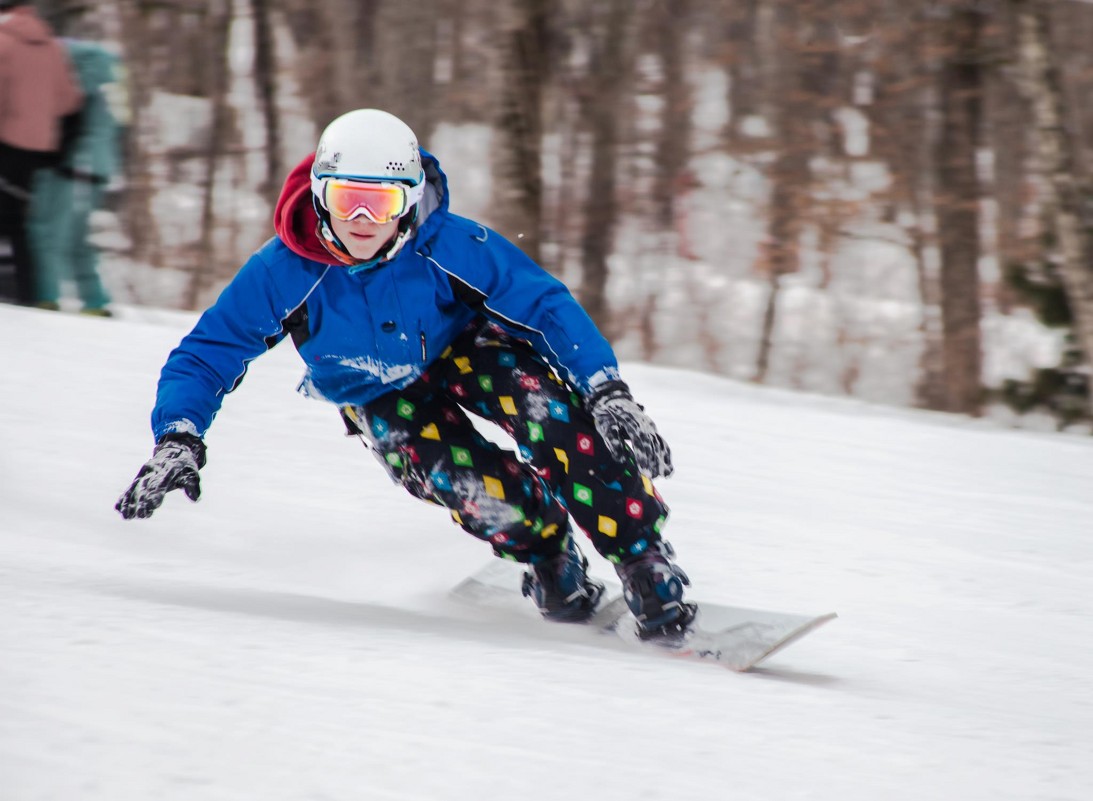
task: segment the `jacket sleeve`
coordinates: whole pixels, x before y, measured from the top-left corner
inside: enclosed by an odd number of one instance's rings
[[[548,273],[513,244],[496,232],[480,226],[477,236],[468,236],[471,258],[432,259],[435,264],[462,285],[460,293],[462,299],[511,332],[529,341],[543,358],[573,387],[583,394],[605,381],[619,378],[617,359],[609,343],[564,284]]]
[[[253,255],[223,291],[214,305],[203,314],[193,329],[170,354],[161,372],[151,423],[156,440],[169,433],[186,432],[203,437],[219,409],[224,395],[235,389],[243,379],[250,361],[262,354],[283,337],[282,321],[290,309],[284,309],[266,263],[258,252]]]

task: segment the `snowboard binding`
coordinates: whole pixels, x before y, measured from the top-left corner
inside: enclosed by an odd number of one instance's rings
[[[533,599],[543,617],[550,621],[579,623],[587,621],[594,613],[604,590],[604,585],[587,577],[587,560],[577,546],[571,532],[566,535],[565,549],[556,555],[531,561],[532,569],[524,574],[522,585],[522,595]]]
[[[683,601],[684,587],[691,584],[685,572],[671,561],[675,554],[669,542],[660,541],[641,554],[615,566],[623,587],[625,601],[637,621],[637,634],[640,639],[657,641],[677,642],[686,636],[697,613],[697,605]]]

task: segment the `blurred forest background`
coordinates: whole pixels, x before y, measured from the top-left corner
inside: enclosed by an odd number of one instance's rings
[[[1089,431],[1093,403],[1093,3],[1069,0],[370,0],[38,0],[37,7],[60,34],[115,43],[126,66],[125,176],[113,186],[98,227],[114,285],[125,284],[129,301],[195,309],[209,303],[250,252],[272,234],[271,211],[283,176],[308,153],[326,122],[352,107],[382,107],[406,119],[452,178],[453,208],[494,226],[566,281],[625,357],[689,367],[762,383],[980,416],[1008,408],[1061,428]]]

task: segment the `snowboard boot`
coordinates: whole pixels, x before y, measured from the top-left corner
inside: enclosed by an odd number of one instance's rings
[[[559,554],[532,560],[531,570],[523,575],[522,594],[533,599],[545,619],[558,622],[584,622],[593,615],[605,587],[600,583],[589,578],[586,573],[587,561],[579,549],[571,532],[566,535],[566,548]]]
[[[660,541],[641,554],[616,565],[616,571],[623,585],[624,598],[637,621],[637,634],[642,639],[678,640],[684,636],[697,611],[696,605],[683,602],[683,588],[690,584],[687,574],[670,560],[676,555],[668,542]]]

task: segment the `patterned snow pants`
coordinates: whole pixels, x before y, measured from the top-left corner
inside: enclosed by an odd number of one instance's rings
[[[623,464],[613,459],[580,400],[526,342],[512,337],[495,325],[481,321],[461,334],[447,351],[415,383],[362,406],[342,408],[344,416],[367,436],[393,479],[415,496],[448,508],[454,520],[472,535],[490,542],[498,555],[521,562],[538,561],[562,550],[570,514],[600,554],[615,563],[640,553],[658,540],[669,510],[647,477],[641,475],[630,453]],[[519,455],[493,444],[476,430],[465,409],[497,424],[518,444]]]

